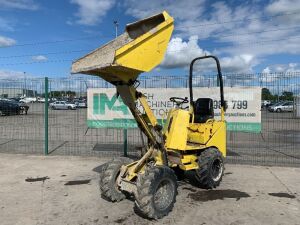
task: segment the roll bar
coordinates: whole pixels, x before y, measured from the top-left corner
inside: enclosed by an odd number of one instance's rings
[[[208,56],[198,57],[192,60],[191,64],[190,62],[189,80],[189,86],[190,98],[190,102],[193,106],[193,86],[192,82],[193,76],[193,67],[195,62],[199,60],[210,58],[214,59],[216,63],[217,66],[218,76],[220,88],[221,105],[225,111],[226,109],[224,97],[223,84],[223,82],[221,70],[219,59],[215,56],[211,55]]]

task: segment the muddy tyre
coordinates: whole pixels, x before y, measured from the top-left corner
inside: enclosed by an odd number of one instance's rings
[[[178,181],[181,181],[185,179],[185,171],[179,168],[179,166],[175,167],[172,168],[175,173],[176,176]]]
[[[199,167],[195,172],[195,179],[200,188],[211,189],[215,188],[220,185],[224,172],[224,163],[222,153],[215,148],[209,148],[201,152],[201,153],[198,157],[198,163]]]
[[[158,219],[163,217],[167,215],[173,208],[175,201],[176,203],[177,187],[177,181],[176,176],[174,172],[171,168],[164,166],[159,166],[155,167],[147,168],[144,174],[139,175],[137,182],[137,193],[135,197],[135,206],[138,213],[145,217],[153,219]]]
[[[118,187],[116,183],[117,178],[120,172],[120,169],[122,165],[126,165],[134,161],[131,160],[131,159],[123,157],[119,157],[121,158],[116,158],[106,164],[103,169],[101,174],[100,175],[100,179],[99,186],[100,184],[101,197],[109,201],[114,202],[118,202],[126,198],[126,196]]]

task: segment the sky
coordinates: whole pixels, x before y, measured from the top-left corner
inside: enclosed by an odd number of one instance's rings
[[[0,0],[0,78],[37,77],[70,77],[70,69],[72,61],[113,39],[115,35],[114,21],[118,21],[119,34],[123,32],[126,24],[165,10],[175,19],[175,28],[163,62],[151,73],[155,74],[180,76],[188,74],[188,65],[193,58],[210,54],[220,57],[223,73],[245,73],[300,72],[300,0],[236,0],[220,1],[198,0],[153,0],[149,1],[137,0],[50,0]],[[212,69],[212,64],[206,64],[197,68],[204,72]]]

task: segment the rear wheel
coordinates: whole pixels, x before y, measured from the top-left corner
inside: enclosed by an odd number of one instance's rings
[[[55,110],[56,109],[55,106],[50,107],[53,109],[51,110]]]
[[[100,183],[101,197],[105,199],[112,202],[118,202],[126,198],[126,196],[119,188],[116,182],[119,174],[121,166],[129,164],[134,161],[131,160],[131,159],[123,157],[119,157],[121,158],[116,158],[109,162],[107,164],[100,175]]]
[[[198,157],[198,163],[199,167],[196,171],[196,173],[195,177],[197,182],[199,186],[203,188],[210,189],[215,188],[220,185],[224,172],[224,165],[223,158],[221,153],[218,149],[214,148],[209,148],[201,152],[201,153]]]
[[[173,208],[174,204],[176,200],[177,190],[177,181],[176,176],[174,172],[171,168],[165,166],[153,167],[147,168],[144,174],[142,174],[138,177],[137,184],[137,193],[135,197],[136,199],[136,207],[139,212],[144,216],[150,218],[157,219],[161,218],[169,213]]]

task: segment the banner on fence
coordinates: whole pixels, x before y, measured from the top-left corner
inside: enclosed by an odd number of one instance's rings
[[[87,91],[88,97],[88,104],[87,121],[88,127],[95,128],[135,128],[137,125],[131,113],[120,97],[116,97],[116,88],[92,88]],[[257,133],[261,131],[261,88],[257,87],[225,87],[225,99],[228,105],[228,108],[226,112],[227,130],[234,131],[252,132]],[[146,95],[149,104],[158,120],[160,121],[166,118],[168,110],[175,106],[170,100],[170,97],[189,97],[189,90],[186,88],[147,88],[139,90]],[[214,103],[215,119],[220,118],[220,91],[218,87],[204,88],[206,87],[198,87],[193,89],[194,91],[194,99],[202,97],[209,97],[213,99]],[[142,106],[138,106],[142,111]]]

